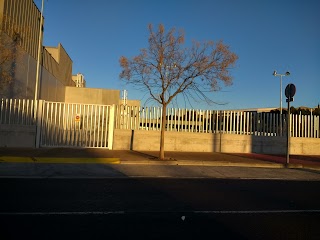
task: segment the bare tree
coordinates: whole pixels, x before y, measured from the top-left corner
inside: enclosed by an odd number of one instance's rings
[[[127,81],[127,83],[132,84],[148,91],[152,99],[162,105],[162,117],[159,158],[164,160],[164,134],[166,126],[166,109],[169,103],[180,93],[193,98],[198,98],[210,102],[210,98],[205,93],[220,90],[219,82],[223,82],[226,85],[232,85],[232,78],[229,71],[234,65],[238,58],[236,54],[230,51],[228,46],[221,41],[215,43],[212,41],[199,42],[193,41],[190,48],[183,47],[184,43],[184,35],[183,31],[177,31],[173,28],[167,32],[161,23],[156,31],[153,30],[153,26],[149,24],[149,48],[141,50],[139,55],[132,58],[128,58],[123,56],[120,59],[120,64],[122,68],[120,75],[120,79]]]
[[[21,62],[23,54],[20,46],[21,46],[23,40],[23,36],[28,37],[30,32],[29,27],[24,27],[17,24],[13,21],[13,19],[7,16],[2,16],[0,19],[0,96],[7,96],[9,93],[14,81],[17,64],[23,64]]]

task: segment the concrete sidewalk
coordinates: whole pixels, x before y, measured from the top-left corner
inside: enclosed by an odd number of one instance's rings
[[[299,155],[290,156],[290,164],[286,167],[286,157],[281,155],[249,154],[212,153],[200,152],[165,152],[166,160],[158,160],[158,152],[152,151],[111,150],[98,148],[41,148],[37,149],[25,148],[0,148],[0,163],[29,163],[91,163],[114,164],[141,164],[174,165],[191,165],[214,166],[252,167],[269,168],[305,168],[320,171],[320,156],[297,156]]]

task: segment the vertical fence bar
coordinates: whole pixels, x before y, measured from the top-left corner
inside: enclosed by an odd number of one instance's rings
[[[148,119],[149,115],[148,117],[149,113],[149,109],[147,106],[145,109],[145,119],[146,117],[145,122],[145,126],[146,130],[149,130],[149,124],[148,126],[149,120]]]
[[[133,115],[134,119],[134,123],[133,128],[135,131],[137,128],[138,114],[137,109],[139,108],[136,106],[133,107],[133,111],[134,117]]]
[[[320,130],[320,116],[316,116],[318,117],[315,117],[314,122],[315,122],[314,125],[315,131],[314,135],[317,139],[318,138],[320,137],[320,132],[319,134]]]
[[[314,115],[313,118],[313,138],[317,138],[317,129],[318,131],[317,126],[317,116]]]
[[[112,105],[110,108],[109,117],[109,121],[108,119],[109,124],[108,133],[108,148],[112,150],[113,148],[113,138],[114,126],[115,110],[115,105]]]
[[[169,131],[173,131],[173,125],[172,127],[173,123],[173,116],[174,118],[173,113],[173,108],[168,108],[168,111],[170,115],[168,115],[167,122],[167,130]]]
[[[161,111],[162,108],[160,107],[155,107],[156,111],[156,117],[157,119],[156,124],[157,122],[156,129],[158,131],[162,130],[161,129],[162,116]]]
[[[212,110],[209,110],[208,115],[209,113],[208,120],[208,128],[207,126],[208,130],[208,133],[212,133],[212,123],[211,125],[212,121]]]
[[[97,106],[97,113],[95,114],[98,114],[97,120],[96,124],[97,124],[96,128],[97,130],[96,143],[96,147],[100,147],[100,131],[101,115],[101,106]]]
[[[209,121],[208,123],[209,119],[209,110],[206,110],[205,113],[205,121],[204,119],[205,125],[205,133],[208,133],[209,131],[208,127],[209,129]]]
[[[308,137],[309,139],[310,135],[310,115],[308,115],[306,116],[307,120],[307,133],[306,137]]]
[[[181,110],[182,109],[178,108],[178,113],[177,126],[177,130],[178,132],[182,131],[181,128],[182,127],[181,124]]]
[[[276,126],[275,117],[275,113],[272,113],[272,136],[275,136],[276,134]]]
[[[111,133],[109,131],[109,125],[111,124],[115,124],[116,122],[116,114],[117,106],[113,105],[113,106],[106,106],[104,116],[104,120],[103,122],[105,123],[104,132],[105,132],[104,137],[104,143],[103,147],[109,148],[109,142],[108,137]],[[113,107],[113,110],[114,114],[113,119],[110,119],[110,112],[112,107]]]
[[[198,126],[198,120],[199,114],[199,110],[195,110],[195,115],[194,113],[195,121],[194,120],[195,124],[194,129],[195,127],[194,132],[198,132],[199,131]]]
[[[255,135],[258,136],[259,136],[259,113],[255,113]]]
[[[296,136],[296,123],[295,114],[291,114],[292,116],[291,124],[292,128],[292,131],[291,136],[294,137]]]
[[[21,115],[22,117],[21,106],[21,99],[18,99],[17,114],[17,120],[16,124],[22,124]]]
[[[89,119],[90,109],[90,105],[86,105],[84,111],[84,115],[85,113],[84,117],[85,121],[83,125],[84,127],[84,135],[85,133],[84,144],[85,146],[89,146],[89,138],[88,134],[89,130]],[[120,108],[119,109],[120,111]]]
[[[250,119],[250,112],[246,112],[246,135],[249,135],[250,133],[250,124],[251,126]]]
[[[230,123],[229,119],[230,117],[229,113],[231,112],[227,111],[226,112],[226,132],[228,135],[230,128],[229,123]]]

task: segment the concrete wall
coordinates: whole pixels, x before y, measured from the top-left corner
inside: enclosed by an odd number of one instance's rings
[[[48,101],[63,102],[64,102],[65,98],[65,87],[61,82],[54,78],[54,76],[47,71],[47,70],[43,68],[42,75],[42,79],[40,87],[40,99],[43,99]]]
[[[284,154],[286,153],[286,137],[269,137],[244,135],[226,134],[211,134],[180,132],[165,132],[165,151],[172,151],[199,152],[251,153]],[[129,149],[141,151],[145,150],[158,151],[160,142],[160,132],[156,131],[130,130],[125,130],[115,129],[114,134],[113,150],[129,150]],[[291,138],[291,149],[290,154],[320,155],[320,139],[310,138]]]
[[[37,63],[35,59],[28,54],[24,54],[23,57],[22,64],[17,65],[15,75],[15,79],[12,94],[12,96],[7,96],[10,98],[34,99],[35,82],[36,76],[36,67]],[[41,72],[39,98],[50,101],[56,101],[63,102],[65,98],[65,88],[64,84],[60,81],[51,73],[44,67],[42,65]]]
[[[43,61],[43,66],[41,66],[39,98],[50,101],[56,101],[63,102],[65,98],[65,85],[70,84],[75,85],[71,79],[71,75],[72,62],[61,45],[58,45],[57,51],[64,56],[63,61],[58,62],[44,49]],[[35,89],[36,75],[37,63],[36,59],[19,47],[17,47],[18,56],[16,60],[12,83],[6,85],[1,92],[1,96],[7,98],[34,99]],[[7,41],[11,41],[6,34],[2,34],[1,37],[6,38]],[[70,77],[70,81],[68,81],[66,77]]]
[[[35,147],[36,127],[37,126],[30,126],[14,125],[0,124],[0,147],[22,147],[33,148]]]
[[[165,132],[165,151],[171,151],[194,152],[213,152],[236,153],[253,153],[276,154],[286,154],[286,137],[262,137],[246,135],[222,134],[211,134],[180,132]],[[126,150],[149,151],[158,151],[160,142],[160,131],[126,130],[114,129],[114,135],[113,150]],[[0,124],[0,147],[28,147],[35,148],[36,127],[32,126],[12,125]],[[291,138],[290,154],[303,155],[320,155],[320,138]]]
[[[0,0],[0,29],[1,39],[11,39],[18,33],[22,40],[16,43],[20,46],[16,49],[16,58],[11,66],[15,66],[12,76],[14,80],[12,83],[5,86],[6,91],[1,92],[1,97],[10,98],[23,98],[34,99],[37,60],[38,54],[38,42],[40,27],[40,12],[33,0],[25,0],[21,1],[13,0]],[[71,59],[61,44],[56,47],[47,47],[43,48],[42,61],[40,80],[39,98],[52,101],[64,101],[64,86],[75,86],[71,78],[72,74],[72,61]],[[19,55],[22,55],[21,60]]]
[[[65,102],[68,103],[77,103],[92,104],[96,104],[109,105],[116,104],[116,106],[119,102],[120,96],[120,90],[104,89],[88,88],[66,87],[65,92]]]

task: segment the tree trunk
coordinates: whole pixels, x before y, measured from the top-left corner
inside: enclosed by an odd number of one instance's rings
[[[160,149],[159,158],[160,160],[164,160],[165,156],[164,155],[164,138],[166,119],[166,106],[164,103],[162,106],[162,113],[161,126],[160,143]]]

